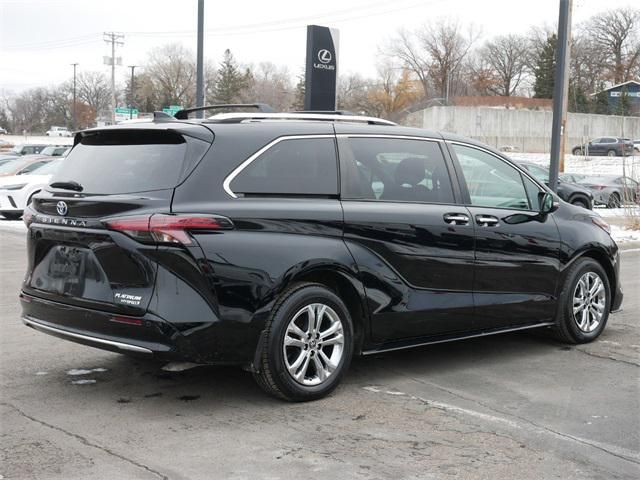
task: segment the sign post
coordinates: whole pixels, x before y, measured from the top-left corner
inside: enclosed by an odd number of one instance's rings
[[[134,108],[126,108],[118,107],[114,109],[114,116],[115,124],[126,120],[133,119],[138,119],[139,110]]]
[[[179,105],[170,105],[172,106],[162,108],[162,111],[172,116],[176,116],[174,115],[179,111],[183,109],[183,107]]]
[[[307,42],[305,84],[305,97],[304,106],[305,110],[318,111],[332,111],[336,109],[336,95],[338,59],[339,30],[310,24],[307,28]]]

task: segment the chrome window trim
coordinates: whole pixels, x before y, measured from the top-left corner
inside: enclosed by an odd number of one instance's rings
[[[351,134],[347,133],[345,134],[337,134],[336,137],[339,138],[378,138],[393,139],[416,140],[441,142],[445,141],[441,138],[428,137],[416,136],[405,135],[385,134]]]
[[[261,148],[245,160],[226,177],[223,183],[223,188],[227,194],[233,198],[240,198],[230,189],[230,183],[249,165],[255,160],[278,143],[287,140],[300,140],[309,139],[328,138],[335,139],[335,134],[317,134],[315,135],[292,135],[279,137],[273,140]]]

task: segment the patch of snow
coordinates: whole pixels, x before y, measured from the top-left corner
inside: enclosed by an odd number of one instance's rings
[[[0,230],[14,231],[21,232],[26,232],[27,230],[26,226],[22,220],[7,220],[0,217]]]
[[[569,155],[565,155],[565,172],[588,175],[622,175],[623,173],[623,157],[610,157],[602,156],[590,157]],[[528,161],[548,168],[550,163],[550,154],[538,153],[506,153],[507,156],[516,161]],[[633,156],[624,158],[626,162],[626,175],[638,180],[640,176],[640,156]]]
[[[105,372],[108,370],[104,368],[95,368],[93,369],[72,369],[66,372],[67,374],[68,375],[73,376],[86,375],[91,373],[100,372]]]
[[[640,216],[640,207],[632,207],[630,206],[626,208],[611,208],[613,209],[605,208],[594,208],[594,212],[598,213],[601,217],[613,217],[624,218],[628,213],[632,213],[637,216]]]
[[[633,230],[622,227],[615,225],[611,225],[611,236],[618,244],[627,242],[631,242],[640,241],[640,230]]]
[[[76,385],[95,384],[97,380],[93,379],[81,379],[79,380],[75,380],[71,382],[72,384]]]
[[[48,374],[48,372],[44,371],[37,371],[35,375],[39,376],[43,376]]]

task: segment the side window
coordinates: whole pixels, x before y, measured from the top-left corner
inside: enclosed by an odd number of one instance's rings
[[[600,138],[596,138],[592,140],[591,143],[596,144],[602,143],[602,139]]]
[[[343,159],[343,186],[342,197],[346,199],[362,199],[386,201],[436,203],[455,203],[448,170],[438,142],[419,140],[387,138],[353,138],[340,139],[341,158]]]
[[[474,148],[454,144],[453,148],[460,163],[471,199],[471,204],[477,206],[529,210],[530,206],[527,194],[520,173],[517,169],[493,155]]]
[[[338,195],[338,179],[335,143],[334,138],[301,138],[284,140],[277,143],[253,161],[230,182],[230,189],[237,194],[302,195]]]
[[[543,191],[534,182],[525,176],[522,176],[524,183],[531,210],[540,210],[540,198],[539,194]]]

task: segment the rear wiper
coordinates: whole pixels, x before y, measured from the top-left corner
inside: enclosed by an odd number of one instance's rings
[[[65,189],[80,192],[83,190],[83,186],[77,182],[73,181],[64,181],[62,182],[54,182],[49,185],[50,187],[55,188]]]

